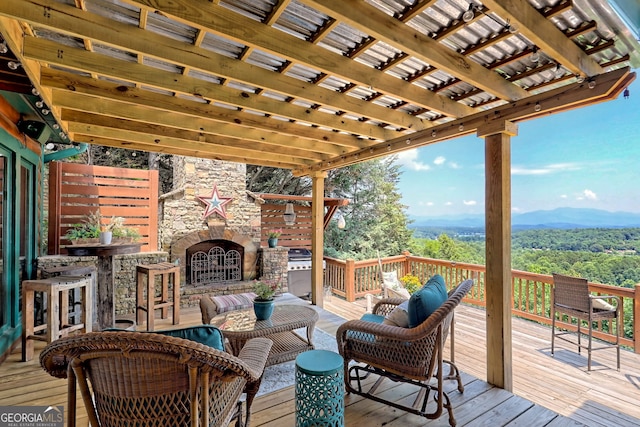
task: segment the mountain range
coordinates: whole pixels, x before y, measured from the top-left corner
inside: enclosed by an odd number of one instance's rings
[[[607,228],[640,227],[640,213],[620,212],[613,212],[595,209],[569,208],[559,208],[551,210],[541,210],[512,215],[512,229],[533,229],[556,228],[564,229],[579,228]],[[485,227],[484,214],[478,215],[456,215],[440,217],[418,216],[408,216],[411,221],[410,227],[475,227]]]

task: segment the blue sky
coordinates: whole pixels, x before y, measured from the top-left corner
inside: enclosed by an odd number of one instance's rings
[[[546,117],[518,123],[518,135],[511,139],[512,191],[512,213],[520,213],[538,210],[551,210],[559,207],[592,208],[610,211],[640,212],[640,83],[637,78],[629,87],[630,97],[626,99],[621,95],[615,100]],[[484,214],[484,140],[475,136],[469,136],[401,153],[398,160],[403,172],[400,179],[399,189],[410,216],[443,216],[477,214]]]

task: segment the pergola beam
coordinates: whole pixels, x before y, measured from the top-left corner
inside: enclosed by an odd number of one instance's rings
[[[511,23],[517,27],[522,34],[534,43],[540,49],[575,74],[590,77],[598,75],[605,71],[597,62],[592,59],[550,21],[527,2],[512,0],[483,0],[483,4],[501,16],[509,19]]]
[[[358,0],[302,0],[327,14],[336,17],[361,31],[402,50],[409,54],[497,97],[506,100],[517,100],[530,96],[524,89],[506,80],[496,73],[486,69],[477,63],[468,59],[463,55],[446,48],[438,42],[412,29],[401,21],[386,14],[374,7]]]
[[[316,165],[310,169],[294,170],[295,175],[305,175],[311,170],[327,170],[338,167],[342,167],[361,161],[380,157],[404,151],[409,147],[418,147],[471,134],[488,122],[497,120],[501,121],[506,120],[518,122],[535,118],[614,99],[635,79],[636,74],[630,72],[629,68],[623,68],[591,78],[595,85],[591,88],[588,81],[563,87],[533,96],[525,100],[505,104],[490,110],[475,114],[462,119],[453,120],[433,128],[383,142],[359,151],[328,160],[320,165]]]

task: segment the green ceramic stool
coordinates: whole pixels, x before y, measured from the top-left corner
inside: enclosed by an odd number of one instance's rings
[[[295,389],[296,427],[344,427],[344,396],[343,359],[339,354],[325,350],[312,350],[299,354],[296,359]]]

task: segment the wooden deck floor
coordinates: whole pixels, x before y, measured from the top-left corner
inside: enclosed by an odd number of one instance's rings
[[[485,311],[461,305],[456,311],[455,360],[464,375],[465,391],[461,394],[453,389],[450,394],[458,426],[573,426],[577,425],[598,426],[640,426],[640,356],[627,351],[622,351],[622,367],[619,373],[615,368],[615,350],[595,351],[593,369],[589,374],[586,369],[586,357],[577,354],[576,349],[563,342],[556,349],[556,357],[550,357],[550,329],[519,319],[513,319],[513,354],[514,394],[486,384]],[[65,405],[66,381],[50,377],[39,366],[37,355],[44,344],[36,342],[36,358],[29,362],[20,362],[20,348],[16,349],[0,367],[0,405]],[[347,395],[345,399],[345,425],[349,427],[400,426],[449,426],[446,414],[436,420],[427,420],[357,396]],[[294,387],[286,388],[257,398],[253,405],[252,426],[288,427],[294,425]],[[344,319],[359,318],[364,312],[364,304],[350,304],[334,296],[325,302],[325,310],[319,309],[320,317],[317,327],[333,335]],[[413,392],[407,386],[389,382],[384,393],[391,399],[410,400]],[[183,309],[180,324],[186,326],[200,323],[199,309]],[[78,406],[79,412],[79,426],[87,425],[81,401]],[[159,319],[156,328],[170,327],[168,321]],[[455,388],[451,381],[448,387]]]

